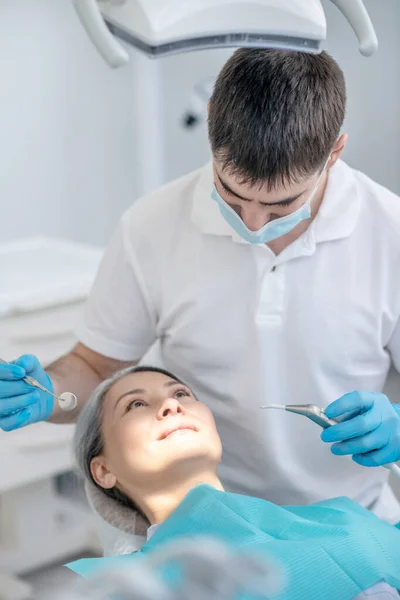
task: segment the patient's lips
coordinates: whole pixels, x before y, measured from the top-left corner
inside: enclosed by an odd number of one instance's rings
[[[191,424],[185,424],[181,423],[170,427],[163,432],[162,433],[158,438],[158,440],[162,440],[166,438],[172,434],[179,431],[191,430],[197,432],[198,432],[198,428]]]

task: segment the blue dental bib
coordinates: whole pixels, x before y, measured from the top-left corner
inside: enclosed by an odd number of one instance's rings
[[[400,589],[400,531],[347,498],[339,498],[307,506],[291,507],[281,507],[260,499],[218,491],[208,486],[203,485],[193,489],[138,553],[117,557],[79,560],[66,566],[87,579],[98,571],[111,567],[127,565],[139,561],[167,544],[189,537],[213,536],[235,548],[259,553],[281,565],[286,585],[280,594],[273,598],[277,600],[352,600],[355,596],[383,580],[395,588]],[[240,595],[241,600],[251,600],[251,596]]]

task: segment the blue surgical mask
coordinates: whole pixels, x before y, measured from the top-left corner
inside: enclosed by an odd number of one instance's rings
[[[294,212],[286,216],[271,221],[267,223],[258,231],[253,231],[249,230],[241,218],[222,198],[219,194],[215,186],[211,195],[212,199],[216,201],[223,217],[237,234],[246,241],[252,244],[265,244],[281,237],[293,230],[299,223],[311,217],[311,203],[318,189],[321,180],[329,160],[329,158],[307,202]]]

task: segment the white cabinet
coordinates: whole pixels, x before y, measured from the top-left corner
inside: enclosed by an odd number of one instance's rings
[[[75,342],[74,329],[79,318],[83,307],[83,301],[62,306],[21,314],[6,318],[0,319],[0,356],[5,360],[11,361],[24,354],[33,354],[37,356],[43,365],[47,365],[55,359],[71,349]]]
[[[0,431],[0,446],[3,450],[0,455],[8,459],[0,458],[0,494],[31,483],[70,469],[72,465],[70,443],[73,433],[73,425],[64,426],[42,423],[8,433]],[[74,328],[84,305],[82,301],[73,304],[0,319],[0,337],[1,357],[6,360],[12,360],[23,354],[31,353],[38,357],[44,367],[70,350],[75,343]]]
[[[64,426],[41,423],[9,433],[0,431],[0,573],[18,574],[66,559],[71,555],[96,546],[94,531],[90,513],[57,494],[54,485],[54,476],[70,470],[73,466],[71,444],[74,428],[71,424]],[[0,293],[0,357],[10,361],[24,354],[31,353],[37,356],[44,367],[69,351],[76,342],[74,331],[95,276],[102,254],[101,250],[72,243],[49,240],[27,240],[0,246]]]

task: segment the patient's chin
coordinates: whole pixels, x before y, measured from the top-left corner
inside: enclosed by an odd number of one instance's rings
[[[212,464],[212,466],[220,464],[221,460],[222,450],[220,439],[209,436],[203,436],[196,432],[183,430],[182,432],[177,431],[166,438],[165,442],[169,442],[163,446],[163,460],[166,465],[195,462],[201,466],[204,462],[204,466],[207,470]]]
[[[172,456],[165,455],[165,472],[168,472],[170,477],[172,471],[179,472],[182,477],[185,472],[189,476],[193,474],[194,471],[213,471],[218,465],[220,461],[220,458],[217,452],[212,452],[210,448],[202,448],[194,445],[192,446],[185,445],[178,454],[176,453]]]

